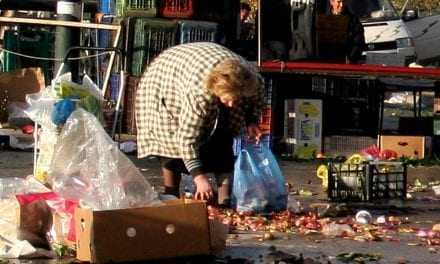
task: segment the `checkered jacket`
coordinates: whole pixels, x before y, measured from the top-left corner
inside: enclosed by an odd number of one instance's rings
[[[199,146],[208,139],[214,128],[218,112],[218,100],[202,83],[212,68],[225,59],[238,59],[258,75],[261,81],[260,91],[255,98],[249,98],[230,110],[230,127],[234,134],[238,135],[246,123],[253,123],[258,120],[263,104],[263,82],[261,77],[256,71],[255,67],[241,57],[222,46],[214,43],[200,42],[174,46],[162,52],[147,68],[142,76],[137,90],[136,101],[136,112],[138,153],[139,157],[154,155],[172,158],[180,158],[184,160],[187,167],[199,167]]]

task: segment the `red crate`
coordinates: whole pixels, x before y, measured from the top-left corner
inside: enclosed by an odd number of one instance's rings
[[[193,0],[161,0],[160,13],[161,16],[171,18],[189,18],[193,16],[194,12],[193,4]]]
[[[270,107],[265,107],[262,111],[259,122],[259,127],[262,133],[265,134],[271,134],[272,113],[272,108]]]

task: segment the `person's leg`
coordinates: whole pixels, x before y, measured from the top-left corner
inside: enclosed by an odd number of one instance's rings
[[[218,205],[224,207],[230,207],[231,198],[232,184],[232,173],[216,173],[215,176],[218,188],[217,187],[218,197]]]
[[[177,173],[170,170],[166,168],[162,168],[162,172],[164,187],[164,193],[174,195],[174,196],[179,197],[179,189],[181,177],[180,173]]]
[[[179,197],[180,194],[179,189],[181,178],[181,173],[182,173],[186,172],[183,170],[184,166],[182,161],[178,159],[161,158],[162,173],[164,188],[164,193],[173,195],[177,197]],[[182,167],[183,164],[183,169]]]

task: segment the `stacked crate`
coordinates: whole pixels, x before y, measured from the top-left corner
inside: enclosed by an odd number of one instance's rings
[[[160,11],[161,16],[165,17],[174,18],[188,18],[192,17],[194,13],[194,9],[193,2],[192,0],[165,0],[161,6]]]
[[[7,50],[24,54],[31,56],[34,56],[46,58],[54,58],[54,50],[55,34],[53,30],[41,28],[27,27],[23,27],[16,30],[14,29],[5,31],[4,40],[4,48]],[[20,56],[10,53],[5,53],[4,58],[3,71],[7,72],[22,68],[33,67],[39,67],[43,69],[46,84],[50,84],[53,73],[53,63],[47,60],[37,60]]]
[[[126,69],[130,76],[128,78],[124,103],[124,120],[123,125],[125,130],[129,133],[135,133],[134,111],[135,93],[135,79],[139,79],[142,74],[155,57],[163,51],[168,48],[179,44],[202,41],[213,42],[217,42],[222,38],[219,34],[219,24],[214,22],[205,21],[189,20],[196,17],[195,10],[195,0],[114,0],[116,8],[115,15],[123,19],[126,30],[124,43],[124,47],[127,52],[124,64]],[[203,16],[196,16],[199,18]]]
[[[129,51],[131,58],[131,66],[130,71],[133,76],[140,76],[144,70],[144,67],[150,63],[155,57],[165,49],[176,44],[176,36],[178,28],[178,25],[175,21],[155,18],[136,18],[133,30],[134,39],[128,43],[133,45],[129,46],[127,50]]]
[[[188,20],[182,20],[178,22],[179,28],[178,34],[179,34],[178,40],[180,44],[194,42],[202,41],[213,42],[218,42],[219,38],[218,29],[218,24],[213,22],[200,21]]]
[[[119,17],[154,17],[158,14],[157,1],[155,0],[116,0],[116,9],[117,7],[116,15]]]

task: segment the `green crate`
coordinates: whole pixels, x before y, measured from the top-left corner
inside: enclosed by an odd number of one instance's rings
[[[145,18],[136,18],[131,36],[132,47],[128,49],[131,57],[131,74],[135,76],[141,76],[145,66],[149,64],[160,52],[169,47],[176,45],[176,36],[178,28],[177,22],[163,19]]]
[[[55,55],[53,54],[54,46],[54,39],[55,37],[53,32],[46,30],[34,29],[36,30],[9,30],[5,31],[4,40],[4,48],[7,50],[31,56],[47,58],[51,58]],[[53,62],[46,60],[41,60],[19,56],[11,53],[5,53],[4,60],[3,70],[7,72],[22,68],[33,67],[41,67],[44,73],[46,85],[47,83],[48,85],[53,75]]]
[[[138,17],[153,17],[157,16],[158,11],[158,7],[157,0],[116,0],[116,15],[119,17],[131,16]]]

